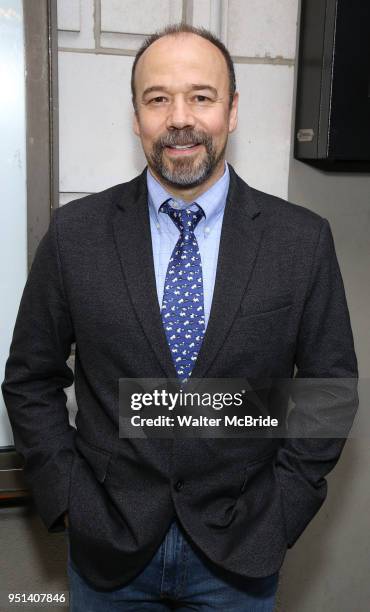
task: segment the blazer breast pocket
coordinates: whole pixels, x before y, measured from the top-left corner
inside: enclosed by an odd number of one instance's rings
[[[238,314],[235,318],[231,333],[234,338],[236,337],[241,347],[253,349],[255,355],[257,350],[263,351],[268,350],[272,343],[278,345],[285,342],[288,336],[291,323],[291,316],[293,300],[291,293],[283,293],[274,295],[258,294],[251,294],[246,295],[241,304]]]
[[[248,292],[241,302],[239,314],[240,317],[255,317],[255,316],[272,314],[283,309],[287,309],[291,307],[293,302],[293,297],[291,292],[271,293],[266,292],[262,293],[252,292]]]

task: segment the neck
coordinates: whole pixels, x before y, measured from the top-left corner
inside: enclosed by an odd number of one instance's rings
[[[186,202],[193,202],[209,189],[221,178],[224,173],[225,161],[223,158],[217,165],[214,172],[212,174],[208,179],[198,186],[189,188],[179,187],[180,188],[175,187],[160,176],[149,166],[149,169],[151,173],[156,179],[169,193],[175,199],[182,200]]]

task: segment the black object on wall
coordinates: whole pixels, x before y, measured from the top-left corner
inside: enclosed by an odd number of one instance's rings
[[[302,0],[297,91],[294,155],[296,159],[334,170],[370,170],[370,0]]]

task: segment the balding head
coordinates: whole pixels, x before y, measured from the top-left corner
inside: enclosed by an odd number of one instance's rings
[[[144,42],[136,54],[132,69],[131,78],[131,88],[133,105],[136,111],[136,86],[135,82],[137,66],[141,57],[149,47],[162,38],[166,36],[174,36],[184,34],[194,34],[208,41],[218,49],[223,57],[225,62],[228,75],[229,91],[229,103],[231,107],[236,89],[236,83],[234,66],[229,52],[222,42],[209,31],[204,28],[197,28],[193,26],[185,24],[177,24],[168,26],[146,38]]]

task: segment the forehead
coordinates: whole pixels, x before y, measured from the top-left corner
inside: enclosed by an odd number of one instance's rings
[[[183,81],[195,83],[197,82],[209,84],[219,88],[228,87],[228,73],[226,61],[220,50],[213,44],[207,40],[197,35],[189,33],[183,33],[175,35],[167,35],[156,41],[145,51],[138,61],[135,73],[135,83],[139,90],[159,83],[168,87],[175,86]]]

